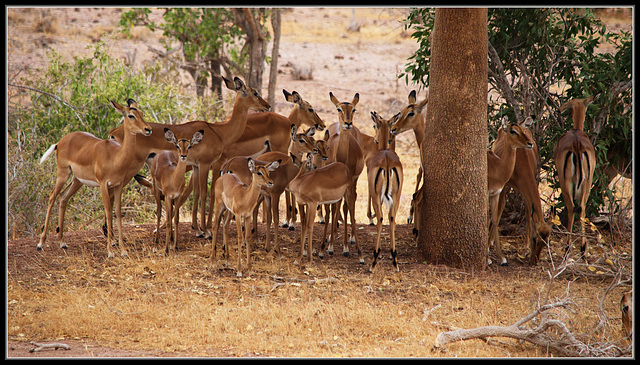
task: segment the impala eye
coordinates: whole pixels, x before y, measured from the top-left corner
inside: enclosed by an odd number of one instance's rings
[[[416,114],[413,112],[411,112],[407,114],[407,117],[412,117]]]
[[[312,112],[313,114],[314,110],[313,108],[309,108],[308,110],[311,114]]]
[[[343,112],[341,108],[337,108],[337,110],[340,114],[341,113]]]
[[[258,171],[257,174],[259,176],[263,176],[263,173],[260,171]]]
[[[135,116],[132,114],[131,114],[127,116],[129,117],[127,118],[134,119],[135,119]]]
[[[356,108],[353,108],[352,111],[352,113],[355,113],[356,112]]]

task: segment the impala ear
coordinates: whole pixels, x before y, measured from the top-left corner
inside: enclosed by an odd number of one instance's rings
[[[379,129],[380,127],[380,116],[375,111],[371,111],[371,117],[374,123],[374,127],[375,129]]]
[[[390,119],[388,123],[389,127],[391,127],[397,122],[400,117],[401,113],[399,112]]]
[[[409,95],[408,98],[408,103],[411,104],[415,104],[417,99],[416,98],[416,91],[414,90],[412,90]]]
[[[238,77],[234,77],[234,83],[236,92],[237,91],[243,91],[247,88],[246,87],[243,81]]]
[[[325,130],[324,139],[323,137],[324,141],[328,142],[328,141],[330,137],[330,135],[328,130],[329,129]]]
[[[111,100],[108,100],[112,106],[112,107],[118,111],[123,112],[125,108],[119,104]]]
[[[132,108],[130,107],[136,108],[138,107],[137,103],[134,99],[130,98],[128,100],[127,98],[127,103],[130,108]]]
[[[356,93],[354,96],[353,100],[352,100],[351,104],[355,107],[359,101],[359,93]]]
[[[302,100],[301,96],[300,95],[297,91],[293,91],[292,94],[292,102],[297,104],[301,104]]]
[[[526,117],[522,123],[522,125],[528,128],[530,128],[533,124],[534,120],[532,116],[528,116],[527,119]]]
[[[502,117],[501,122],[501,126],[506,132],[509,122],[508,117],[506,115]]]
[[[198,130],[200,131],[195,132],[192,138],[191,143],[192,146],[198,144],[202,140],[204,132],[204,130]]]
[[[226,87],[231,90],[236,90],[235,87],[235,83],[232,81],[228,79],[223,76],[221,76],[224,82]]]
[[[166,140],[171,143],[175,145],[177,142],[175,135],[170,129],[165,127],[164,130]]]
[[[296,139],[297,131],[297,126],[295,124],[291,124],[291,140],[295,140]]]
[[[305,135],[309,137],[313,137],[316,131],[316,130],[315,126],[311,126],[305,133]]]
[[[330,99],[335,106],[338,107],[339,107],[340,103],[338,99],[334,96],[332,92],[329,93]]]
[[[253,174],[255,171],[255,162],[252,158],[248,158],[248,167],[251,173]]]
[[[426,98],[423,100],[415,106],[415,109],[416,113],[421,113],[423,109],[427,104],[428,102],[428,98]]]
[[[286,101],[290,102],[294,102],[292,100],[292,94],[287,91],[288,90],[283,89],[283,93]]]
[[[280,159],[275,161],[274,161],[270,163],[270,164],[266,166],[267,170],[271,172],[277,169],[280,165],[282,160]]]

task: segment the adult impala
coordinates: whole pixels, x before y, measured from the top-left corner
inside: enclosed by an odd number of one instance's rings
[[[226,147],[222,159],[211,167],[214,183],[219,175],[220,166],[228,159],[235,156],[251,156],[261,149],[265,140],[269,140],[272,151],[287,153],[290,145],[290,132],[292,124],[299,128],[303,125],[308,126],[320,131],[325,130],[325,124],[308,102],[302,99],[299,93],[295,91],[290,93],[283,89],[283,93],[286,100],[293,105],[288,117],[273,112],[253,113],[248,115],[246,127],[238,140]],[[293,221],[288,212],[286,226],[293,230]],[[209,218],[207,222],[207,227],[211,226],[211,218],[214,206],[209,206]]]
[[[380,244],[382,228],[382,205],[387,206],[389,223],[391,246],[391,254],[393,267],[398,271],[397,256],[395,237],[395,218],[399,206],[403,183],[403,167],[398,155],[389,148],[395,137],[389,130],[397,120],[398,114],[388,120],[383,119],[375,112],[370,112],[376,132],[375,140],[379,147],[378,151],[366,160],[369,196],[377,219],[377,237],[370,271],[374,270],[380,251]]]
[[[175,250],[177,245],[179,221],[179,208],[177,204],[179,198],[184,189],[185,183],[185,175],[189,153],[193,147],[199,143],[203,139],[204,130],[200,130],[194,133],[190,140],[183,138],[178,139],[175,135],[169,128],[165,128],[165,138],[174,145],[178,152],[179,158],[176,158],[174,152],[166,151],[162,151],[155,156],[150,167],[150,171],[153,183],[153,191],[157,206],[157,214],[156,245],[158,244],[162,209],[161,201],[164,197],[166,217],[165,253],[168,253],[170,249]],[[171,238],[172,226],[172,216],[174,221],[174,226],[173,239]],[[170,248],[170,241],[173,242]]]
[[[313,242],[313,232],[315,213],[316,209],[319,204],[334,204],[332,211],[335,216],[331,220],[331,233],[332,241],[335,237],[337,223],[335,217],[337,210],[338,203],[348,194],[347,189],[351,181],[350,174],[346,165],[341,162],[333,162],[325,166],[313,169],[313,155],[307,154],[306,161],[299,163],[301,164],[299,173],[289,184],[289,188],[295,197],[300,209],[302,219],[301,240],[301,258],[306,254],[310,263],[312,262]],[[319,252],[319,257],[323,257],[325,243],[323,237],[321,248]],[[308,251],[306,248],[305,243],[308,235]],[[292,154],[292,159],[297,159]]]
[[[536,175],[538,156],[538,150],[537,145],[534,140],[532,148],[528,149],[518,148],[516,151],[516,160],[513,172],[507,183],[522,194],[524,200],[526,225],[525,232],[525,240],[528,244],[530,249],[530,262],[535,265],[538,261],[542,249],[549,237],[551,232],[551,228],[544,220],[541,202]],[[503,155],[505,147],[506,134],[504,126],[498,130],[497,137],[492,147],[492,151],[498,155]],[[506,200],[507,189],[503,189],[500,194],[498,205],[498,222],[504,208]],[[523,132],[533,141],[533,137],[530,128],[533,122],[533,118],[525,118]],[[489,237],[493,237],[493,230],[499,229],[497,225],[492,223]]]
[[[492,151],[488,150],[487,155],[488,188],[490,213],[489,228],[492,225],[497,226],[499,221],[498,210],[498,206],[500,194],[506,184],[512,176],[516,162],[516,149],[521,148],[529,149],[533,147],[533,140],[524,132],[525,124],[524,120],[518,123],[506,123],[504,117],[502,127],[506,133],[504,150],[502,155],[498,155]],[[503,266],[507,265],[507,261],[502,252],[497,228],[488,236],[487,247],[487,253],[491,242],[494,242],[496,252]],[[489,265],[492,261],[488,260]]]
[[[45,222],[37,249],[42,249],[46,239],[46,234],[52,208],[55,201],[68,179],[72,176],[72,182],[63,190],[59,208],[59,224],[57,230],[59,243],[61,248],[67,247],[63,240],[64,222],[64,217],[68,200],[85,184],[94,187],[99,187],[105,211],[105,217],[107,225],[107,249],[109,258],[115,256],[111,250],[113,235],[112,201],[115,200],[115,208],[119,230],[119,244],[122,256],[128,256],[124,245],[121,212],[121,195],[123,187],[130,181],[132,176],[127,176],[127,169],[134,159],[137,140],[137,135],[150,135],[153,129],[144,121],[143,114],[137,107],[137,103],[130,98],[126,107],[110,100],[111,105],[124,116],[124,136],[121,144],[108,139],[104,141],[89,133],[83,132],[73,132],[63,137],[58,143],[51,146],[40,159],[41,164],[57,149],[57,172],[56,183],[49,199]]]
[[[415,137],[416,143],[419,149],[420,163],[416,179],[416,184],[414,190],[414,195],[419,195],[418,192],[423,173],[422,168],[423,159],[422,156],[422,144],[424,137],[425,121],[422,113],[428,102],[428,97],[417,103],[416,91],[412,90],[408,96],[408,105],[403,108],[397,121],[391,128],[391,133],[397,135],[409,130],[413,130]],[[408,218],[409,225],[415,219],[416,219],[411,211]],[[412,205],[417,205],[417,202],[412,202]]]
[[[267,165],[256,165],[255,161],[250,158],[247,163],[253,179],[249,185],[244,184],[234,173],[223,173],[216,181],[215,188],[215,221],[218,222],[223,213],[228,210],[231,214],[235,215],[237,230],[238,251],[237,260],[237,276],[242,276],[241,255],[242,244],[246,244],[246,262],[247,270],[250,270],[251,266],[250,256],[251,250],[249,227],[249,220],[257,203],[258,196],[262,186],[272,186],[273,182],[270,178],[270,172],[279,167],[279,161],[272,162]],[[214,225],[214,230],[212,240],[212,253],[211,257],[212,263],[215,259],[218,225]],[[227,236],[228,232],[227,225],[230,219],[225,219],[223,230],[225,250],[225,255],[228,260],[228,251]],[[242,229],[243,223],[245,228],[244,233]]]
[[[348,186],[343,209],[344,229],[343,255],[349,256],[349,248],[347,242],[347,220],[349,215],[351,218],[351,234],[350,241],[355,243],[360,263],[364,265],[364,259],[358,242],[355,213],[355,207],[357,196],[357,181],[364,167],[364,157],[362,143],[362,137],[358,129],[354,128],[353,121],[354,115],[359,98],[359,94],[357,92],[351,102],[340,102],[330,91],[330,99],[337,109],[340,129],[339,133],[331,135],[328,141],[330,155],[329,162],[338,161],[345,164],[349,172],[350,181]],[[328,252],[332,253],[332,246]]]
[[[174,151],[176,147],[164,138],[164,128],[170,128],[177,135],[185,136],[192,135],[199,130],[205,130],[204,137],[200,143],[193,148],[188,159],[188,163],[193,169],[192,177],[193,181],[194,203],[192,217],[197,217],[199,209],[201,220],[200,226],[195,220],[191,223],[198,236],[205,236],[205,206],[207,194],[207,185],[208,173],[212,165],[222,158],[224,151],[241,136],[247,124],[248,110],[253,109],[260,111],[269,110],[271,106],[262,98],[256,90],[245,85],[243,81],[237,77],[232,81],[223,77],[226,87],[236,92],[234,104],[231,114],[221,123],[211,123],[204,121],[192,121],[176,125],[148,123],[155,132],[149,137],[139,138],[136,150],[136,160],[130,166],[128,174],[132,177],[139,172],[150,153],[158,153],[165,150]],[[122,141],[123,129],[115,129],[110,133],[116,140]],[[181,198],[178,207],[186,200],[186,195],[191,193],[190,187]],[[264,139],[258,151],[264,146]]]
[[[579,214],[581,238],[580,246],[582,258],[586,261],[586,239],[584,235],[584,220],[587,201],[591,190],[594,171],[596,166],[595,151],[587,135],[583,130],[586,111],[587,107],[592,103],[595,97],[593,95],[587,98],[570,100],[559,107],[561,113],[568,109],[572,109],[573,128],[564,134],[559,140],[554,151],[554,159],[559,180],[562,196],[567,209],[568,230],[566,251],[567,255],[570,249],[572,228],[574,221],[574,211]]]

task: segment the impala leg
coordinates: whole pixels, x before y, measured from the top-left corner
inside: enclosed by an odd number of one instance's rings
[[[59,206],[59,220],[57,230],[57,236],[60,248],[67,248],[67,244],[63,241],[64,225],[64,221],[67,204],[70,199],[80,188],[83,184],[78,179],[73,178],[71,182],[64,190],[62,194]]]
[[[379,256],[380,252],[380,246],[382,227],[382,216],[380,213],[380,204],[376,200],[373,204],[377,220],[376,226],[377,228],[377,233],[376,242],[373,254],[373,261],[370,268],[370,271],[373,272]]]
[[[114,190],[115,206],[116,215],[118,222],[119,232],[119,244],[122,258],[128,255],[124,242],[124,238],[122,221],[121,204],[121,198],[123,186],[122,184],[117,186]]]
[[[166,221],[165,244],[165,254],[168,254],[171,248],[170,246],[171,244],[172,231],[173,209],[171,199],[165,196],[165,209],[167,217]]]
[[[105,217],[107,225],[107,233],[108,231],[107,240],[107,248],[108,258],[113,258],[114,256],[111,247],[112,243],[111,238],[112,240],[111,233],[113,230],[113,222],[111,202],[109,195],[108,189],[105,183],[101,184],[100,189],[102,199],[105,211]]]
[[[301,262],[303,257],[307,254],[305,245],[307,236],[306,231],[307,233],[307,226],[305,223],[306,214],[308,213],[305,209],[304,205],[299,203],[299,210],[301,218],[301,222],[303,223],[301,226],[301,233],[300,237],[301,243]]]
[[[274,244],[273,251],[279,256],[280,252],[279,237],[278,229],[279,217],[279,203],[280,195],[275,195],[271,199],[271,204],[270,202],[272,212],[271,216],[274,223],[273,227],[274,229]],[[268,226],[269,232],[271,229],[271,223],[268,219]]]
[[[161,227],[161,219],[162,209],[161,196],[160,198],[161,192],[158,190],[154,192],[154,197],[156,201],[156,206],[157,226],[155,234],[155,246],[152,252],[156,252],[156,250],[159,244],[159,235]],[[166,226],[166,221],[165,223],[165,228]]]
[[[216,204],[215,217],[214,222],[212,226],[213,233],[212,236],[212,251],[211,258],[212,264],[214,260],[215,261],[218,232],[223,209],[221,201]]]
[[[251,268],[251,253],[252,245],[251,234],[250,234],[248,229],[249,225],[249,217],[244,217],[243,219],[244,223],[245,231],[244,233],[246,250],[246,262],[247,272],[250,272]]]
[[[351,216],[351,235],[350,242],[355,242],[355,244],[360,264],[365,264],[364,258],[357,238],[357,229],[355,213],[355,205],[357,197],[357,194],[355,190],[355,184],[353,187],[352,202],[348,205],[349,213]],[[346,219],[346,214],[345,217]]]
[[[241,253],[243,237],[244,236],[242,230],[242,218],[240,217],[236,217],[237,237],[237,244],[238,242],[237,249],[237,276],[240,277],[242,276],[241,259],[242,255]]]
[[[209,238],[211,234],[208,229],[206,225],[206,210],[207,186],[208,174],[209,170],[207,166],[204,168],[200,169],[198,177],[199,177],[198,181],[200,193],[199,195],[201,199],[200,198],[199,204],[200,212],[201,232],[200,234],[202,237]]]
[[[374,224],[373,219],[375,216],[376,215],[372,214],[372,201],[373,199],[371,195],[369,194],[368,198],[367,209],[367,216],[369,220],[369,225],[375,225],[375,222]]]
[[[499,237],[498,226],[499,218],[498,213],[499,193],[490,197],[489,200],[490,204],[491,220],[493,227],[493,237],[495,249],[497,255],[500,261],[500,266],[507,266],[508,264],[506,259],[503,254]]]
[[[322,220],[324,224],[323,231],[323,235],[321,241],[320,249],[318,253],[318,258],[323,258],[324,256],[326,244],[328,237],[327,233],[330,229],[331,219],[329,213],[328,205],[324,205],[319,205],[317,211],[318,212],[322,213],[323,207],[324,206],[324,208],[326,219],[324,216]]]
[[[389,219],[391,243],[392,247],[391,248],[392,263],[397,273],[398,271],[399,273],[399,267],[397,261],[397,254],[395,236],[395,230],[396,226],[395,219],[396,212],[394,211],[393,215],[391,214],[389,215]],[[397,211],[398,206],[396,202],[394,202],[395,206],[395,210]]]
[[[57,174],[56,183],[49,197],[47,211],[42,233],[40,237],[40,240],[37,246],[37,250],[41,250],[43,245],[46,240],[47,234],[47,230],[49,222],[52,209],[56,199],[60,192],[63,188],[70,175],[70,170],[68,167],[64,168],[57,168]]]
[[[193,180],[193,194],[192,217],[192,221],[191,226],[196,232],[196,237],[205,237],[198,225],[197,218],[198,208],[200,196],[199,172],[199,168],[196,166],[192,166],[192,174],[189,183],[191,184]]]

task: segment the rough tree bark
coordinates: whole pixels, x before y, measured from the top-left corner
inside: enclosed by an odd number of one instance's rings
[[[262,87],[262,82],[264,67],[264,62],[266,54],[266,38],[262,32],[259,20],[255,18],[250,8],[234,8],[235,22],[246,33],[246,44],[249,50],[249,74],[245,77],[245,81],[248,86],[260,90]],[[264,11],[264,9],[255,9],[259,12]]]
[[[486,8],[456,9],[437,8],[435,15],[435,20],[431,43],[432,47],[429,104],[426,115],[425,140],[423,144],[423,156],[424,186],[418,246],[423,257],[427,262],[472,270],[483,270],[486,265],[487,213],[488,209],[486,148],[487,138],[486,116],[487,106],[488,41]]]

